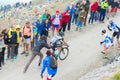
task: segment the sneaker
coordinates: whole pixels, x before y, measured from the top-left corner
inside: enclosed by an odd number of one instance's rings
[[[21,54],[22,55],[26,53],[24,50]]]
[[[15,54],[14,59],[17,59],[17,55],[16,56]]]
[[[42,65],[40,64],[42,63],[38,63],[38,66]]]
[[[9,58],[8,57],[4,60],[8,60]]]
[[[78,31],[78,27],[77,26],[75,31]]]
[[[12,59],[11,62],[14,62],[14,59]]]
[[[58,54],[55,54],[55,57],[59,57],[60,56],[59,52]]]
[[[101,53],[104,54],[106,53],[102,51]]]
[[[80,33],[82,28],[80,26],[79,31]]]
[[[104,58],[110,60],[108,57],[109,56],[105,56]]]

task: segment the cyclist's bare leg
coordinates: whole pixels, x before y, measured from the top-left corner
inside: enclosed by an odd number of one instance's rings
[[[120,47],[120,40],[118,39],[117,38],[118,47]]]
[[[24,50],[25,52],[26,50],[26,43],[23,44]]]
[[[105,56],[108,56],[108,50],[106,49],[104,49]]]
[[[106,45],[104,45],[104,48],[102,52],[106,57],[108,54],[108,47],[107,49]]]
[[[58,53],[54,54],[57,56],[55,57],[59,57],[60,53],[62,49],[62,47],[58,47],[57,50],[58,48]]]
[[[62,49],[62,47],[58,47],[58,52],[59,54]]]

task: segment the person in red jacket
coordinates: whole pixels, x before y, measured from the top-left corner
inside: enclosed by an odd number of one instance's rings
[[[70,20],[70,9],[67,10],[62,13],[62,26],[60,30],[58,31],[61,32],[61,31],[64,32],[66,31],[66,27]]]
[[[95,19],[95,15],[97,11],[98,7],[98,2],[96,1],[92,3],[90,9],[91,10],[90,15],[89,22],[88,23],[92,24],[94,19]]]

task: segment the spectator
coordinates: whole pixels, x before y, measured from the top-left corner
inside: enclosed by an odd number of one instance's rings
[[[40,24],[41,26],[40,21],[41,20],[37,20],[36,23],[37,33],[36,37],[36,41],[35,42],[39,41],[38,40],[39,34],[38,35]],[[35,44],[37,44],[36,42]]]
[[[17,43],[15,47],[15,59],[17,59],[18,55],[18,51],[19,45],[21,41],[22,34],[20,30],[21,30],[21,29],[19,25],[16,26],[17,38]]]
[[[7,55],[8,58],[11,57],[13,63],[15,57],[15,53],[16,55],[15,50],[17,42],[17,37],[16,26],[14,25],[13,24],[8,32],[9,39],[8,52],[8,57]]]
[[[78,2],[75,7],[75,11],[73,15],[72,22],[73,24],[77,24],[77,22],[79,11],[80,3]]]
[[[41,37],[41,35],[43,35],[48,36],[48,32],[50,28],[49,20],[47,19],[45,19],[41,24],[38,29]]]
[[[100,13],[100,17],[99,21],[101,22],[105,22],[104,21],[106,15],[106,13],[108,6],[108,1],[106,0],[102,2],[101,5]]]
[[[59,31],[60,33],[60,31],[65,32],[66,31],[66,27],[70,20],[70,9],[68,10],[63,12],[62,15],[62,26]]]
[[[32,23],[33,29],[33,41],[31,43],[31,50],[36,44],[37,46],[38,34],[38,28],[37,28],[35,23],[34,22]]]
[[[4,41],[3,37],[4,37],[1,33],[0,35],[0,71],[2,68],[2,60],[4,56],[2,55],[3,53],[3,48],[7,47],[4,43]]]
[[[3,37],[5,45],[8,45],[8,38],[9,40],[8,35],[8,29],[6,28],[2,30],[2,35],[3,33],[4,39]],[[4,65],[5,64],[4,60],[5,52],[6,48],[3,48],[2,57],[3,55],[2,60],[2,64]]]
[[[92,3],[90,9],[91,10],[90,15],[89,22],[88,23],[92,24],[94,19],[95,19],[95,15],[97,12],[98,6],[98,2],[96,1]]]
[[[66,11],[70,10],[70,18],[68,23],[68,27],[67,30],[70,31],[71,26],[71,22],[73,14],[75,10],[74,3],[74,1],[73,1],[70,3],[71,4],[66,7]]]
[[[26,22],[26,23],[22,30],[23,41],[24,47],[24,51],[20,54],[26,54],[27,57],[29,54],[29,46],[30,44],[33,40],[33,30],[31,25],[30,22]]]
[[[45,19],[47,19],[50,14],[49,13],[47,9],[46,9],[44,14],[43,14],[41,18],[42,19],[42,23]]]
[[[79,12],[78,21],[76,31],[77,31],[79,27],[80,30],[81,31],[82,26],[83,28],[83,23],[85,19],[86,14],[85,9],[86,8],[82,8],[82,11]]]
[[[88,0],[83,0],[84,7],[86,12],[86,14],[84,22],[84,26],[86,26],[86,23],[89,10],[90,5],[90,1]]]
[[[57,34],[61,26],[62,15],[61,15],[59,10],[56,10],[56,14],[52,16],[52,36],[54,36],[54,32],[56,29]]]

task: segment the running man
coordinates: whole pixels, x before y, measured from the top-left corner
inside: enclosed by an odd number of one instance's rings
[[[57,72],[57,68],[53,69],[50,67],[50,63],[51,51],[47,51],[46,54],[47,56],[44,58],[42,68],[41,73],[40,77],[41,75],[41,78],[43,78],[43,74],[46,68],[47,68],[47,72],[48,74],[46,80],[52,80],[52,76],[53,78],[55,76]]]
[[[49,49],[52,48],[48,45],[47,41],[47,37],[43,35],[42,35],[39,41],[38,40],[38,44],[34,47],[32,51],[32,55],[29,61],[26,65],[24,69],[24,72],[25,74],[29,66],[33,60],[37,55],[40,56],[39,62],[38,66],[40,66],[41,63],[43,58],[43,54],[41,53],[41,49],[45,47],[45,48]]]
[[[117,24],[115,24],[111,19],[109,22],[108,28],[110,31],[114,31],[112,36],[113,42],[115,37],[117,38],[117,40],[118,45],[117,49],[120,49],[120,43],[119,39],[120,33],[120,29]]]
[[[106,30],[102,30],[102,32],[101,32],[104,37],[105,37],[103,41],[99,43],[104,46],[104,49],[101,53],[105,54],[105,58],[108,58],[107,54],[108,56],[108,49],[113,45],[113,41],[111,37],[108,35],[107,36]]]

